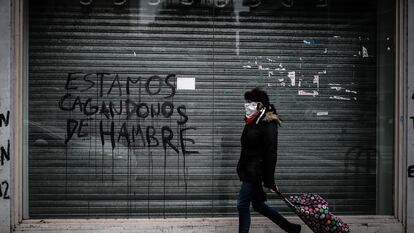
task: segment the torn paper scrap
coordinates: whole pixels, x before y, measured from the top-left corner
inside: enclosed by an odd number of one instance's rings
[[[369,56],[368,53],[368,52],[365,46],[362,46],[362,57],[365,58]]]
[[[331,96],[328,98],[332,99],[341,100],[347,100],[348,101],[352,99],[348,98],[339,96]]]
[[[346,89],[345,92],[350,93],[358,94],[357,93],[357,91],[350,90]]]
[[[336,86],[332,86],[329,88],[336,90],[336,91],[340,91],[342,88],[343,87]]]
[[[315,96],[319,95],[318,91],[314,90],[311,92],[307,92],[302,90],[298,90],[298,95],[303,96],[311,96],[315,97]]]
[[[195,90],[195,78],[182,78],[178,77],[177,80],[177,90]]]
[[[315,40],[311,39],[304,39],[303,42],[308,45],[314,45],[315,44]]]
[[[319,75],[314,75],[313,84],[317,84],[317,87],[319,91]]]
[[[269,68],[268,67],[264,67],[261,65],[259,65],[258,68],[260,70],[269,70]]]
[[[268,76],[270,79],[273,74],[273,71],[270,71],[268,72]]]
[[[328,112],[317,112],[317,114],[315,115],[320,116],[327,116],[328,114]]]

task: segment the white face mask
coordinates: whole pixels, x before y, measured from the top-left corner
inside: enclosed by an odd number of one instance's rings
[[[249,102],[251,103],[246,103],[244,104],[245,108],[245,114],[248,119],[250,117],[257,112],[257,107],[258,103],[256,102]]]

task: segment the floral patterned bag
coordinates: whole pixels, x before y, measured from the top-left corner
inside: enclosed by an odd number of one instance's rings
[[[303,221],[307,225],[316,233],[350,233],[350,229],[348,225],[342,221],[339,217],[335,216],[329,209],[329,206],[326,200],[325,200],[320,196],[316,194],[308,193],[292,196],[287,200],[277,189],[277,192],[288,205]]]

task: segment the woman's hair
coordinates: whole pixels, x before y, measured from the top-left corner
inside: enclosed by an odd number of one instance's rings
[[[248,101],[257,102],[261,102],[267,109],[270,105],[270,103],[269,98],[266,92],[261,90],[260,89],[256,87],[250,91],[245,92],[244,97],[245,100]]]
[[[267,110],[277,114],[276,110],[273,104],[271,104],[268,96],[266,92],[257,87],[249,91],[245,92],[244,97],[245,100],[248,101],[257,102],[261,102]]]

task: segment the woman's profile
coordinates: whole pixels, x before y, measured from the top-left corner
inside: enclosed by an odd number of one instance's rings
[[[250,214],[250,204],[252,204],[254,210],[265,216],[277,224],[280,228],[289,233],[298,233],[302,230],[300,225],[291,223],[281,215],[273,208],[268,206],[265,202],[267,199],[266,194],[263,190],[263,186],[271,192],[275,192],[277,188],[275,184],[274,175],[277,157],[277,145],[278,127],[282,124],[274,107],[270,102],[267,93],[257,88],[249,91],[244,94],[245,104],[245,125],[241,137],[241,153],[239,161],[237,165],[237,172],[239,177],[242,182],[237,201],[237,207],[239,215],[239,233],[249,233],[251,219]]]

